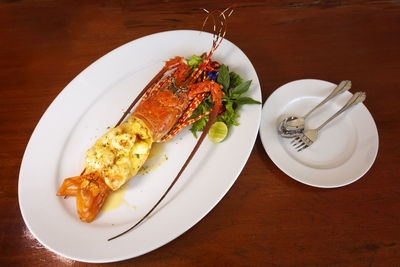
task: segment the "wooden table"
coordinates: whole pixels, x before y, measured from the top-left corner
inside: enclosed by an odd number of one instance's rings
[[[285,175],[268,157],[259,138],[244,169],[231,189],[216,207],[194,227],[173,241],[150,253],[114,265],[176,266],[181,265],[244,265],[323,265],[400,266],[400,176],[397,168],[400,160],[400,125],[399,121],[400,107],[396,98],[400,96],[400,0],[384,1],[273,1],[247,1],[238,3],[234,15],[230,18],[227,38],[243,50],[253,63],[260,80],[263,102],[278,87],[290,81],[306,78],[315,78],[335,82],[345,79],[352,79],[353,88],[366,91],[368,95],[365,104],[375,119],[379,133],[379,151],[375,163],[363,178],[348,186],[335,189],[320,189],[301,184]],[[130,41],[152,33],[178,29],[200,29],[205,14],[200,8],[222,9],[231,3],[214,1],[94,1],[1,1],[0,6],[0,120],[1,124],[0,183],[0,263],[5,265],[54,266],[68,265],[81,266],[86,265],[59,256],[46,249],[32,236],[23,221],[18,204],[18,174],[24,150],[35,127],[43,113],[53,100],[74,77],[94,61],[111,50]]]

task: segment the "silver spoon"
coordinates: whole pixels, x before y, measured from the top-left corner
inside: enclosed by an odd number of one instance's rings
[[[284,119],[279,123],[278,128],[278,132],[280,136],[287,138],[291,138],[296,136],[304,131],[305,119],[310,115],[317,109],[333,98],[342,93],[350,89],[352,85],[350,80],[343,80],[339,84],[324,100],[311,110],[303,117],[289,116]]]

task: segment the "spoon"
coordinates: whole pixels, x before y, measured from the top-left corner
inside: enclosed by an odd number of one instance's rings
[[[324,100],[311,110],[303,117],[289,116],[284,119],[279,123],[278,128],[278,132],[280,136],[287,138],[291,138],[296,136],[304,131],[305,119],[310,115],[317,109],[330,100],[340,94],[350,89],[352,85],[350,80],[343,80],[339,84]]]

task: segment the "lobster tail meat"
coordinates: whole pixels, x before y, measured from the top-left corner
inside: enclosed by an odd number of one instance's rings
[[[118,189],[136,174],[148,157],[153,140],[149,129],[142,121],[135,118],[131,118],[115,128],[112,128],[95,143],[93,147],[86,151],[85,173],[89,173],[99,171],[104,178],[104,181],[113,192]]]
[[[77,210],[81,220],[85,222],[91,222],[97,215],[101,209],[109,193],[118,189],[137,173],[148,157],[153,140],[150,131],[144,123],[138,119],[134,118],[130,118],[129,120],[114,128],[112,128],[104,135],[86,152],[85,169],[82,175],[65,179],[57,194],[59,196],[76,196]]]

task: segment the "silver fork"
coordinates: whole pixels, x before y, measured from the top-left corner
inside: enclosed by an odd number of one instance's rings
[[[295,148],[298,152],[299,152],[305,149],[310,146],[317,140],[319,131],[326,125],[335,118],[348,109],[353,106],[364,101],[366,98],[366,93],[364,92],[357,92],[352,96],[344,106],[316,129],[310,129],[306,130],[292,141],[291,143]]]

